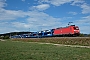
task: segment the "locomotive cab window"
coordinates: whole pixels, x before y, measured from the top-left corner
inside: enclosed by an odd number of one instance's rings
[[[79,28],[78,27],[74,27],[75,30],[79,30]]]

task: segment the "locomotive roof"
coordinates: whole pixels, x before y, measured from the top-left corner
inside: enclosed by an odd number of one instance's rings
[[[74,25],[69,25],[71,26],[61,27],[55,28],[57,29],[62,28],[66,28],[72,26],[76,26]]]

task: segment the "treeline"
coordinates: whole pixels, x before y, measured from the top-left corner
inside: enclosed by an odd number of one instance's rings
[[[79,37],[90,37],[90,34],[86,34],[80,33]]]
[[[10,39],[10,36],[8,35],[4,36],[0,36],[0,39]]]
[[[27,34],[32,32],[9,32],[11,33],[0,34],[0,39],[9,39],[10,37],[11,36],[16,35]]]

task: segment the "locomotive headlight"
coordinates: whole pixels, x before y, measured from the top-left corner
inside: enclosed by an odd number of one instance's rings
[[[73,30],[78,32],[80,31],[78,30]]]
[[[76,31],[78,30],[73,30]]]

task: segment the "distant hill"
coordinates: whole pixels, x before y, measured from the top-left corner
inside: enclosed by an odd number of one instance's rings
[[[33,33],[31,32],[12,32],[8,33],[0,34],[0,36],[8,36],[17,35],[24,34]]]

